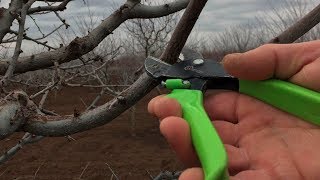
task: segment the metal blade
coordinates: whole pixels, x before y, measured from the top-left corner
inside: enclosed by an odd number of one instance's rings
[[[200,78],[207,79],[219,77],[229,77],[231,76],[227,73],[226,73],[222,65],[218,62],[214,60],[205,60],[200,64],[194,63],[199,59],[181,61],[172,65],[168,64],[161,60],[153,57],[148,57],[145,61],[145,68],[148,74],[153,77],[160,80],[163,78],[179,78],[183,79],[194,78]]]
[[[166,72],[171,68],[171,65],[159,59],[149,56],[145,61],[145,68],[147,73],[154,78],[158,79],[165,76]]]
[[[197,64],[197,59],[193,60],[190,60],[182,61],[178,63],[174,64],[166,71],[164,75],[168,78],[178,78],[185,79],[194,78],[209,79],[217,77],[229,77],[229,74],[226,73],[223,67],[219,62],[212,60],[203,60],[202,64]]]
[[[188,79],[200,79],[208,81],[208,88],[213,88],[220,85],[228,84],[228,79],[233,79],[224,69],[222,65],[218,61],[214,60],[204,60],[200,53],[189,48],[184,48],[181,54],[183,55],[183,61],[178,62],[172,65],[169,64],[159,59],[152,57],[148,57],[145,61],[145,68],[147,73],[154,78],[159,80],[163,80],[175,78],[183,79],[187,80]],[[222,83],[224,81],[227,83]],[[233,80],[230,81],[233,82]]]
[[[184,47],[179,57],[180,60],[183,61],[192,60],[199,59],[203,59],[203,57],[201,53],[199,53],[199,52],[187,47]]]

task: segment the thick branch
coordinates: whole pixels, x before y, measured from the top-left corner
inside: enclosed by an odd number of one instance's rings
[[[72,41],[68,46],[60,48],[54,51],[46,52],[26,57],[20,57],[16,65],[15,73],[22,73],[35,70],[51,67],[55,61],[60,64],[74,60],[91,51],[105,38],[117,28],[125,21],[130,18],[135,18],[135,8],[139,9],[140,6],[134,5],[130,6],[126,4],[106,19],[97,27],[93,30],[86,36],[81,38],[77,38]],[[174,9],[174,12],[181,10],[185,8],[184,4],[177,3],[173,2],[168,4],[169,8],[149,14],[147,13],[139,15],[139,17],[147,18],[154,17],[160,17],[164,15],[168,15],[172,13],[172,9]],[[8,67],[8,60],[0,60],[0,75],[3,75]],[[144,10],[148,10],[148,7],[153,10],[153,6],[144,6]]]
[[[137,81],[123,93],[120,96],[105,104],[81,115],[77,117],[73,117],[67,118],[63,117],[58,121],[50,121],[43,123],[44,122],[28,121],[24,128],[25,131],[39,135],[50,136],[61,136],[75,133],[90,129],[99,126],[103,125],[109,122],[118,116],[127,109],[133,105],[139,100],[143,97],[155,87],[159,83],[156,82],[144,72]],[[207,0],[193,0],[188,7],[183,16],[181,23],[180,22],[175,30],[181,33],[185,33],[187,35],[179,36],[176,32],[169,43],[176,43],[179,39],[182,43],[177,46],[184,46],[183,42],[187,42],[186,41],[191,30],[195,23],[195,20],[191,23],[187,20],[191,17],[197,19],[200,13],[205,5]],[[161,57],[167,60],[166,57],[177,57],[181,53],[175,49],[169,49],[173,45],[168,45],[165,51]]]
[[[169,42],[168,46],[166,48],[164,53],[160,57],[162,60],[172,64],[175,63],[179,56],[197,20],[201,12],[207,1],[208,0],[203,0],[199,1],[191,0],[189,5],[185,11],[183,16],[179,22],[177,27],[179,27],[174,30],[172,37]]]
[[[293,25],[276,37],[269,41],[271,43],[279,43],[283,44],[287,43],[291,43],[297,40],[320,22],[320,4],[316,7],[306,15]]]
[[[21,12],[21,17],[19,21],[19,29],[17,37],[17,40],[14,52],[14,54],[10,62],[9,68],[8,68],[4,77],[0,82],[0,85],[5,82],[12,77],[15,67],[17,61],[22,51],[21,49],[22,43],[24,36],[25,20],[26,22],[27,11],[36,0],[30,0],[24,5],[23,6]]]
[[[64,0],[63,2],[56,6],[39,6],[34,8],[30,8],[28,11],[28,14],[32,14],[37,12],[48,11],[61,11],[65,10],[67,5],[71,0]]]
[[[170,3],[165,4],[156,6],[150,6],[142,4],[137,4],[132,11],[131,15],[133,15],[129,18],[155,18],[164,16],[174,13],[183,9],[187,6],[190,0],[177,0],[177,1]],[[148,16],[145,15],[148,14]]]
[[[139,79],[120,96],[105,104],[83,114],[77,117],[56,117],[51,120],[47,121],[41,121],[31,120],[27,122],[23,129],[24,131],[29,132],[33,134],[47,136],[63,136],[80,132],[96,127],[100,126],[112,121],[114,119],[127,109],[133,105],[139,100],[143,97],[149,92],[158,84],[146,74],[144,73]]]
[[[22,5],[22,1],[20,0],[12,0],[10,4],[9,9],[0,8],[0,42],[1,44],[4,37],[9,31],[12,24],[12,23],[17,15],[17,10],[21,9]]]

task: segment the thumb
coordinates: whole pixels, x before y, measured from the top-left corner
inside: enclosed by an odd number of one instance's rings
[[[234,76],[242,79],[253,80],[261,80],[276,77],[280,79],[289,79],[300,72],[303,68],[305,66],[312,63],[320,56],[320,51],[319,49],[320,43],[319,39],[318,41],[312,41],[303,43],[283,44],[269,44],[261,46],[257,48],[244,53],[240,53],[230,54],[224,57],[222,63],[227,72]]]

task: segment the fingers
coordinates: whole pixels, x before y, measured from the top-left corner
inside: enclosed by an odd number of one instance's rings
[[[177,143],[181,143],[185,141],[188,146],[184,145],[182,146],[185,147],[192,147],[191,142],[190,132],[188,123],[183,119],[179,117],[171,116],[168,117],[163,119],[160,124],[160,130],[163,135],[170,141],[172,141],[171,143],[169,142],[173,147],[177,147],[180,148],[182,144],[174,144]],[[238,126],[237,124],[233,124],[229,122],[223,121],[212,121],[213,125],[218,133],[223,143],[235,146],[239,145],[238,144],[239,136]],[[178,142],[175,141],[180,141]]]
[[[230,177],[230,180],[252,180],[250,179],[254,180],[256,179],[263,180],[272,180],[276,177],[272,177],[263,170],[248,170],[246,171],[240,172],[240,173],[232,177]]]
[[[161,132],[168,142],[173,150],[175,151],[177,156],[180,161],[188,167],[195,167],[200,166],[198,159],[193,147],[190,132],[189,127],[186,121],[183,119],[179,117],[172,117],[174,116],[163,119],[160,124],[160,130]]]
[[[233,123],[237,123],[236,110],[238,106],[237,102],[239,93],[231,92],[224,92],[217,94],[212,94],[207,96],[204,101],[204,106],[206,110],[208,115],[212,120],[217,119],[222,119]],[[158,96],[154,98],[149,102],[148,107],[148,112],[151,114],[157,116],[161,121],[164,117],[173,116],[182,117],[182,110],[180,104],[175,100],[171,98],[165,97],[163,94],[162,96]]]
[[[253,114],[259,114],[271,111],[273,108],[254,98],[247,96],[234,92],[225,92],[217,94],[210,94],[205,98],[204,105],[207,113],[212,120],[222,120],[230,122],[235,124],[245,120],[245,116],[246,117]]]
[[[201,168],[190,168],[186,170],[180,175],[179,180],[203,180],[204,178],[203,172]]]
[[[230,177],[230,180],[253,180],[257,179],[262,180],[271,180],[275,178],[264,172],[263,170],[248,170],[246,171],[240,172],[239,174]],[[186,170],[180,175],[179,180],[203,180],[204,178],[203,172],[201,168],[191,168]]]
[[[162,120],[160,126],[161,133],[163,134],[172,148],[176,153],[177,157],[188,167],[199,167],[200,165],[195,151],[192,145],[191,135],[188,124],[185,120],[179,117],[169,117]],[[249,160],[247,155],[245,151],[241,148],[237,148],[231,145],[225,144],[225,148],[228,156],[228,160],[229,171],[233,174],[238,172],[249,168]],[[236,125],[228,122],[220,121],[214,122],[214,123],[218,132],[232,132]],[[229,134],[222,133],[220,136],[223,142],[228,141],[233,138],[231,133]]]
[[[237,148],[233,146],[229,145],[225,145],[226,150],[228,157],[228,167],[229,173],[230,175],[234,175],[242,171],[248,170],[250,167],[250,162],[246,151],[242,148]]]
[[[268,180],[267,178],[271,178],[263,174],[262,176],[261,176],[260,171],[254,171],[248,170],[249,166],[249,160],[247,157],[246,153],[241,149],[233,147],[234,146],[226,145],[226,150],[228,154],[229,162],[228,161],[229,167],[229,173],[231,176],[237,174],[237,175],[230,179],[238,180],[242,180],[251,179],[260,179],[259,177],[265,177],[266,179],[264,180]],[[204,178],[203,172],[201,168],[189,168],[182,173],[179,179],[180,180],[203,180]]]
[[[320,72],[319,74],[320,68],[320,58],[319,58],[314,61],[304,66],[297,74],[293,75],[290,79],[290,81],[296,84],[299,84],[307,88],[314,89],[312,90],[320,91],[320,80],[319,82],[320,76]]]
[[[237,126],[232,119],[236,119],[231,111],[235,109],[236,103],[234,102],[235,96],[233,99],[234,92],[229,95],[229,91],[228,94],[220,94],[209,98],[208,103],[206,104],[208,111],[209,116],[212,116],[216,118],[223,119],[223,120],[216,120],[213,122],[214,126],[223,142],[223,143],[232,145],[237,146],[239,134]],[[173,118],[176,117],[181,117],[181,108],[177,101],[169,98],[163,97],[157,97],[150,101],[148,108],[149,112],[159,117],[157,118],[170,120],[174,123],[171,124],[166,122],[162,124],[160,128],[164,126],[170,130],[175,131],[178,129],[180,131],[184,130],[181,128],[186,126],[187,130],[189,130],[189,127],[183,118]],[[230,119],[231,123],[224,120],[225,119]]]
[[[223,61],[224,66],[227,71],[231,74],[239,78],[251,80],[261,80],[270,78],[275,76],[281,79],[287,79],[291,77],[297,73],[306,65],[311,63],[317,59],[320,55],[320,40],[316,41],[312,41],[304,43],[286,44],[272,44],[264,45],[253,50],[244,53],[232,54],[226,56]]]
[[[164,97],[164,95],[160,95],[155,97],[148,103],[148,107],[147,108],[149,113],[153,115],[155,115],[154,110],[155,106],[154,108],[156,102],[163,97]]]
[[[205,104],[206,111],[211,119],[214,120],[214,125],[223,142],[226,144],[237,146],[238,139],[241,135],[238,129],[238,120],[246,116],[251,113],[261,114],[263,112],[269,112],[268,108],[272,109],[261,102],[249,97],[241,95],[237,93],[233,92],[225,92],[211,95],[205,98]],[[170,99],[166,97],[157,97],[149,103],[149,112],[155,115],[161,119],[172,116],[181,117],[181,108],[177,101]],[[176,127],[180,130],[178,126]]]
[[[161,120],[166,117],[171,116],[175,116],[180,117],[182,116],[182,112],[180,104],[175,100],[164,96],[157,96],[150,101],[148,105],[148,109],[149,113],[155,115]]]
[[[233,146],[237,146],[238,144],[238,139],[240,136],[238,129],[238,126],[239,125],[224,121],[214,121],[212,122],[221,139],[224,144],[228,144]]]
[[[209,117],[213,120],[218,119],[228,121],[232,123],[237,123],[238,121],[237,112],[239,96],[241,94],[234,92],[224,92],[220,93],[208,93],[205,98],[204,101],[204,106]]]

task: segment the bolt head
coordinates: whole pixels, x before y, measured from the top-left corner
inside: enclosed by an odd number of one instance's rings
[[[202,59],[195,59],[193,62],[193,64],[198,65],[200,65],[204,63],[204,60]]]

